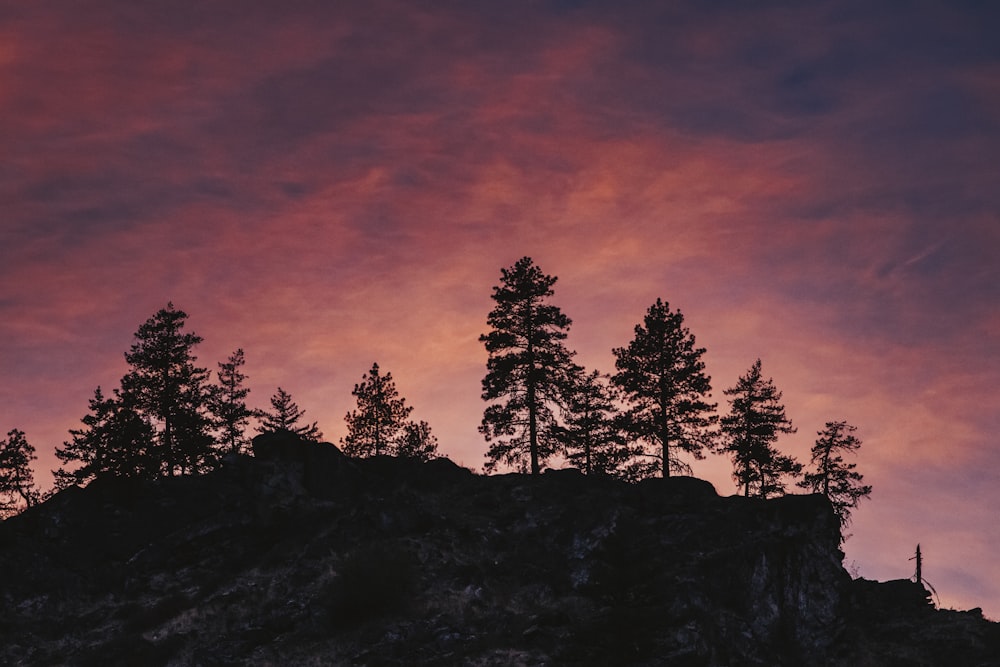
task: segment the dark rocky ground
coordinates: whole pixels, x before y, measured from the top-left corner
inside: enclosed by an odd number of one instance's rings
[[[0,524],[0,664],[7,665],[829,665],[1000,665],[1000,624],[988,622],[977,612],[935,610],[923,588],[909,581],[852,581],[841,565],[838,526],[826,501],[818,496],[793,496],[767,501],[719,497],[709,483],[690,478],[649,480],[633,486],[559,470],[535,478],[519,475],[480,477],[443,459],[424,464],[394,459],[349,460],[331,445],[308,444],[279,436],[256,441],[257,457],[235,457],[211,475],[144,482],[102,480],[61,493],[46,503]]]

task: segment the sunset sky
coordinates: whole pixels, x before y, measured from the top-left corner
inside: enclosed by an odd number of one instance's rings
[[[353,385],[376,360],[455,461],[480,470],[486,446],[479,432],[486,353],[479,340],[502,268],[527,255],[557,280],[553,300],[574,322],[567,342],[587,368],[613,371],[613,355],[658,296],[681,310],[704,355],[717,403],[759,356],[798,430],[778,446],[803,461],[824,422],[847,419],[864,442],[856,462],[875,492],[855,513],[844,564],[871,579],[909,578],[917,542],[943,606],[975,607],[1000,620],[1000,39],[1000,5],[982,2],[710,2],[458,1],[88,2],[0,2],[0,435],[20,427],[39,451],[37,480],[49,487],[55,448],[77,427],[97,384],[111,391],[126,370],[123,357],[139,325],[169,301],[190,315],[189,328],[203,337],[198,362],[213,369],[238,347],[245,348],[252,404],[262,408],[280,384],[333,443],[342,438]],[[728,459],[712,456],[692,467],[725,495],[736,492]]]

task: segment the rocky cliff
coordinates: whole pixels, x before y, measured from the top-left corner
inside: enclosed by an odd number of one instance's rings
[[[386,458],[350,460],[332,445],[304,443],[284,435],[255,440],[255,457],[232,457],[213,474],[148,482],[108,479],[65,491],[40,506],[0,524],[0,664],[25,665],[999,665],[1000,629],[977,613],[935,610],[923,588],[911,582],[852,581],[842,567],[837,522],[824,498],[793,496],[767,501],[719,497],[710,484],[693,478],[650,480],[634,485],[586,477],[574,471],[551,471],[536,478],[520,475],[478,476],[443,459],[423,463]]]

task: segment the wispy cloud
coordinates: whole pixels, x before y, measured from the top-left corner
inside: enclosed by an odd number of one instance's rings
[[[239,345],[247,350],[253,394],[259,405],[280,385],[290,391],[334,440],[341,432],[353,385],[374,360],[389,370],[452,456],[478,466],[485,449],[477,430],[484,356],[478,337],[500,269],[527,253],[558,277],[556,299],[574,321],[570,342],[588,365],[611,370],[611,348],[625,343],[646,307],[659,296],[682,308],[707,357],[718,399],[758,355],[783,391],[800,432],[784,444],[801,457],[826,419],[848,419],[861,427],[866,442],[860,465],[872,472],[877,498],[862,509],[848,551],[884,577],[898,543],[953,520],[957,530],[949,565],[959,569],[963,547],[977,559],[995,537],[968,508],[990,499],[974,472],[994,464],[995,420],[978,407],[996,402],[999,294],[997,12],[956,2],[903,10],[845,2],[673,6],[652,3],[223,3],[178,8],[174,2],[106,5],[101,12],[64,1],[6,9],[0,22],[0,428],[23,427],[52,468],[51,448],[76,426],[95,384],[114,384],[132,331],[170,298],[191,314],[192,327],[205,337],[200,360],[210,368]],[[935,475],[920,477],[927,504],[909,508],[906,461]],[[697,472],[730,489],[726,461],[707,461]],[[967,582],[946,578],[937,587],[973,597]],[[987,499],[942,502],[962,496],[964,479]]]

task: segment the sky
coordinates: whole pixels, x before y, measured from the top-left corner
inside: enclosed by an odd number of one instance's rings
[[[36,479],[48,487],[58,447],[80,423],[95,387],[116,388],[137,327],[170,301],[190,315],[187,327],[205,339],[194,352],[212,370],[238,347],[246,351],[251,404],[263,408],[280,385],[334,443],[344,436],[353,385],[377,361],[454,461],[481,470],[486,446],[479,432],[486,353],[480,341],[501,269],[526,256],[558,280],[552,300],[573,322],[567,343],[587,369],[614,371],[612,348],[626,346],[647,308],[659,297],[678,310],[701,347],[721,413],[727,405],[724,393],[760,357],[798,431],[779,440],[778,448],[802,461],[826,421],[847,420],[864,443],[854,462],[875,491],[854,513],[844,565],[860,576],[884,580],[913,576],[912,554],[920,542],[926,575],[945,607],[978,608],[1000,620],[1000,261],[1000,9],[983,2],[593,2],[565,0],[320,2],[0,1],[0,435],[19,427],[38,451]],[[737,492],[727,458],[712,455],[692,468],[725,495]]]

